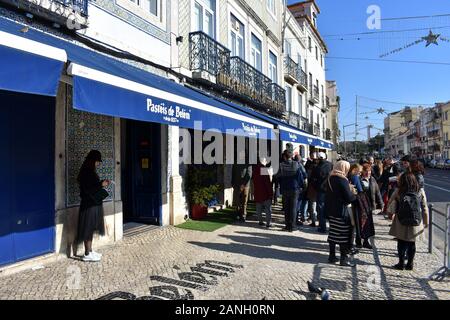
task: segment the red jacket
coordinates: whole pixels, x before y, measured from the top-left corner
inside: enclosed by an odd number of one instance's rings
[[[254,201],[258,203],[263,202],[270,199],[271,200],[273,196],[273,190],[269,175],[261,175],[261,169],[264,167],[260,164],[253,167],[253,173],[254,195]]]

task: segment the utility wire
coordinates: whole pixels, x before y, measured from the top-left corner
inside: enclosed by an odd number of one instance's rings
[[[402,20],[419,19],[431,18],[442,17],[450,17],[450,13],[446,14],[444,14],[425,16],[413,16],[401,17],[385,18],[379,19],[382,21]]]
[[[361,98],[382,103],[396,104],[401,105],[419,106],[433,106],[436,104],[434,103],[429,104],[417,103],[410,103],[389,101],[372,98],[364,96],[358,96]]]
[[[431,27],[423,28],[407,29],[393,30],[375,31],[371,31],[358,33],[340,34],[324,35],[321,37],[340,37],[346,36],[367,35],[375,34],[396,33],[407,32],[416,31],[420,31],[434,29],[439,29],[450,28],[450,26],[445,26]]]
[[[420,64],[435,65],[439,65],[450,66],[450,62],[439,62],[425,61],[405,60],[400,60],[384,59],[368,58],[348,57],[339,57],[327,56],[324,58],[329,59],[337,59],[346,60],[365,61],[369,61],[386,62],[399,63]]]

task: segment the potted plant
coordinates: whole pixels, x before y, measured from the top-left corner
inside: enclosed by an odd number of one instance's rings
[[[190,206],[191,216],[192,219],[202,219],[207,215],[208,205],[212,199],[214,199],[220,190],[220,185],[212,183],[215,178],[215,172],[209,168],[205,167],[199,167],[192,165],[188,168],[187,187],[188,201]]]

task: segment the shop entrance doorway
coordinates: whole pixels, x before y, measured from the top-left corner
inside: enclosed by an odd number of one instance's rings
[[[122,140],[125,145],[122,149],[122,193],[124,216],[124,223],[132,222],[136,222],[159,225],[161,221],[161,176],[160,153],[160,124],[130,120],[122,121]]]

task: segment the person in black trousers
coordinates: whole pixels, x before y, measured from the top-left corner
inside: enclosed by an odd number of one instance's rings
[[[96,168],[101,164],[102,160],[101,153],[96,150],[92,150],[88,154],[83,163],[78,176],[78,181],[80,189],[81,205],[80,203],[77,238],[78,242],[84,242],[85,252],[82,261],[97,262],[101,260],[101,254],[92,250],[92,245],[94,233],[98,232],[101,236],[105,235],[104,215],[103,206],[103,200],[108,197],[108,193],[104,188],[110,184],[110,180],[103,180],[102,182],[96,172]]]

